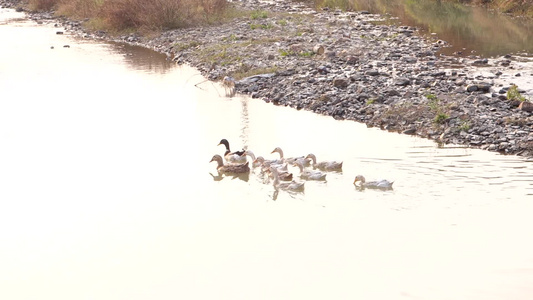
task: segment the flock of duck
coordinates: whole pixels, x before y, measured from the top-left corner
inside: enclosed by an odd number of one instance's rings
[[[276,190],[285,190],[297,192],[303,191],[307,180],[326,181],[327,172],[342,172],[343,161],[318,161],[315,155],[311,153],[306,156],[294,157],[285,158],[281,147],[276,147],[270,154],[278,153],[280,158],[268,160],[261,156],[257,156],[250,150],[242,150],[231,152],[228,139],[222,139],[218,145],[224,145],[226,150],[223,156],[216,154],[213,156],[210,162],[217,162],[217,173],[238,175],[241,174],[249,174],[251,170],[248,159],[249,156],[252,161],[252,168],[260,168],[261,173],[269,178],[273,179],[273,185]],[[385,179],[373,181],[366,181],[364,176],[357,174],[353,183],[357,188],[392,189],[393,182]],[[299,168],[299,178],[303,181],[295,181],[293,173],[289,172],[288,165]]]

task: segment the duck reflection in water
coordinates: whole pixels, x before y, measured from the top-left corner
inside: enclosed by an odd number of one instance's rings
[[[235,174],[231,174],[218,172],[216,175],[210,172],[209,174],[212,176],[213,181],[221,181],[225,178],[228,178],[232,180],[237,179],[247,182],[249,181],[249,173]]]

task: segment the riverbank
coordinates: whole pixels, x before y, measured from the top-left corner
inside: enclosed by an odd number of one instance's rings
[[[316,11],[300,3],[252,1],[233,2],[241,9],[251,12],[245,16],[217,26],[182,29],[164,32],[156,37],[145,37],[135,34],[112,37],[103,32],[87,32],[80,22],[54,19],[51,14],[34,14],[33,19],[59,21],[68,30],[87,38],[114,40],[147,47],[166,54],[176,62],[189,64],[200,70],[209,80],[220,81],[227,75],[237,78],[235,86],[236,91],[271,103],[331,116],[340,120],[351,120],[387,130],[428,138],[441,143],[466,145],[503,153],[533,157],[533,116],[525,104],[518,108],[519,101],[507,100],[507,91],[514,83],[521,89],[532,87],[528,83],[533,74],[525,58],[507,56],[491,59],[476,57],[448,57],[437,55],[438,50],[447,45],[445,41],[422,37],[416,28],[390,25],[378,21],[383,17],[365,12]],[[533,90],[521,90],[526,98],[531,97]]]

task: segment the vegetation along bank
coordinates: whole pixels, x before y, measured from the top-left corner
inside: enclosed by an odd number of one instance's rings
[[[33,18],[61,23],[65,28],[86,38],[114,40],[147,47],[166,54],[179,64],[189,64],[197,68],[210,80],[221,81],[226,75],[235,78],[236,91],[271,103],[328,115],[340,120],[352,120],[391,131],[428,138],[441,143],[459,144],[509,154],[515,154],[533,157],[533,105],[529,100],[533,92],[527,83],[533,75],[530,62],[525,58],[508,55],[496,58],[468,57],[449,57],[438,55],[438,50],[447,45],[446,41],[420,36],[417,28],[374,22],[383,18],[364,11],[342,11],[328,8],[316,10],[306,2],[277,0],[271,1],[247,0],[230,2],[214,0],[206,0],[188,10],[195,13],[188,19],[169,16],[166,24],[159,24],[160,29],[173,28],[155,32],[153,26],[132,21],[123,26],[122,31],[104,30],[114,18],[106,19],[101,12],[98,22],[93,19],[80,21],[57,18],[58,12],[32,14]],[[151,2],[138,0],[107,0],[114,3]],[[193,18],[201,25],[192,27]]]

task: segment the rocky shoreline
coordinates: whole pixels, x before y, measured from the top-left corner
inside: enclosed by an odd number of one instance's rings
[[[533,72],[525,58],[508,55],[493,59],[474,57],[447,57],[438,55],[438,50],[447,42],[419,35],[416,28],[391,25],[379,21],[383,17],[365,12],[315,11],[298,2],[245,0],[233,4],[251,11],[247,15],[221,25],[167,31],[156,37],[147,38],[134,34],[112,38],[104,32],[85,32],[80,22],[54,19],[51,14],[32,14],[33,19],[60,22],[65,29],[81,35],[85,38],[113,40],[143,46],[165,54],[179,64],[186,63],[198,69],[210,80],[221,81],[226,75],[240,79],[235,82],[236,91],[271,103],[331,116],[336,119],[357,121],[386,130],[432,139],[440,143],[464,145],[502,153],[533,157],[533,108],[525,103],[519,106],[520,101],[509,101],[506,96],[507,90],[515,83],[526,98],[533,94],[532,86],[523,91]],[[18,1],[3,0],[0,5],[6,7]]]

